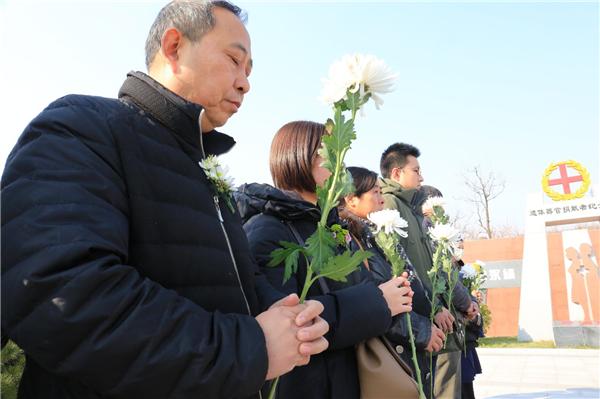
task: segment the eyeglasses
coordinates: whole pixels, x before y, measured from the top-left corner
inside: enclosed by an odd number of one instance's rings
[[[417,167],[410,169],[414,171],[420,176],[421,176],[421,169],[420,167]],[[399,169],[404,169],[404,167],[403,167]]]

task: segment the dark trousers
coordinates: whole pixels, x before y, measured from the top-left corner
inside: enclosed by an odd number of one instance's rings
[[[465,382],[467,383],[462,383],[461,390],[461,398],[464,399],[475,399],[473,384],[473,382]]]

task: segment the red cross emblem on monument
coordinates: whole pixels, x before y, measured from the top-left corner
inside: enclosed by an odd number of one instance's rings
[[[564,162],[552,163],[545,171],[542,177],[542,187],[544,192],[555,201],[560,201],[571,200],[583,197],[586,192],[589,188],[591,181],[589,172],[580,164],[572,160]],[[582,182],[575,192],[571,193],[571,183]],[[574,176],[569,176],[567,168],[573,169],[579,174]],[[562,186],[563,194],[552,189],[551,186]],[[550,177],[557,169],[560,177],[557,179],[550,179]]]
[[[570,183],[583,181],[583,177],[579,174],[576,176],[568,176],[567,168],[565,164],[558,165],[559,169],[560,179],[553,179],[548,181],[548,185],[551,186],[562,185],[564,194],[571,194]]]

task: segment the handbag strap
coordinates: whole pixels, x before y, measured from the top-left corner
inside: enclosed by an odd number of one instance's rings
[[[300,235],[298,231],[291,221],[287,220],[285,221],[284,221],[296,239],[297,241],[301,246],[306,247],[306,245],[304,241]],[[331,291],[330,290],[324,278],[318,276],[317,280],[319,284],[319,286],[323,294],[327,294]]]
[[[360,249],[364,251],[364,249],[362,245],[355,235],[351,233],[350,233],[351,235],[354,239],[358,245]],[[368,270],[370,271],[370,267],[367,259],[366,258],[363,262]]]

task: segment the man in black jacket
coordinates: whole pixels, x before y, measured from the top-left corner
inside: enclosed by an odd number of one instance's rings
[[[235,143],[233,139],[213,129],[222,126],[237,111],[249,89],[248,78],[252,67],[250,41],[237,7],[227,2],[174,1],[163,9],[151,29],[146,46],[146,60],[150,76],[137,72],[130,72],[116,99],[69,95],[53,103],[29,124],[8,158],[2,181],[2,330],[26,352],[27,363],[20,388],[20,398],[239,398],[260,396],[264,382],[308,362],[310,356],[326,349],[327,324],[317,316],[324,307],[315,301],[299,306],[297,296],[281,297],[254,268],[238,212],[231,211],[215,189],[198,163],[208,156],[228,152]]]

